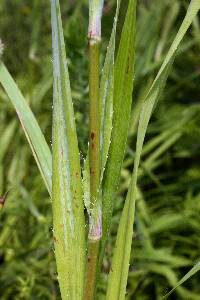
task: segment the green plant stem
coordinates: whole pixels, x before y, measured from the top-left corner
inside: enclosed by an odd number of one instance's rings
[[[91,197],[92,203],[96,199],[99,186],[100,176],[100,114],[99,91],[99,42],[91,43],[89,47],[90,57],[89,80],[89,87],[90,109],[90,140],[89,147],[90,169],[90,187]]]
[[[99,205],[98,194],[100,178],[100,114],[99,91],[99,41],[91,40],[89,44],[90,67],[89,68],[89,86],[90,108],[90,137],[89,148],[90,170],[90,208],[91,212],[90,219],[90,224],[88,242],[88,252],[87,273],[85,291],[85,300],[93,300],[95,292],[97,267],[99,248],[99,243],[101,236],[101,213],[99,209]]]
[[[84,300],[93,300],[95,295],[96,280],[97,268],[98,262],[99,244],[100,244],[98,240],[94,242],[90,240],[88,242],[88,255],[87,274],[85,290],[85,295]]]

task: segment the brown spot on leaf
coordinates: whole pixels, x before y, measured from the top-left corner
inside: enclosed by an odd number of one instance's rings
[[[126,67],[126,74],[129,74],[131,70],[130,61],[130,54],[129,52],[128,59]]]
[[[96,173],[90,168],[90,174],[93,175]]]
[[[53,238],[54,242],[58,242],[58,240],[54,235]]]
[[[93,132],[91,132],[91,139],[93,140],[95,137],[95,133]]]

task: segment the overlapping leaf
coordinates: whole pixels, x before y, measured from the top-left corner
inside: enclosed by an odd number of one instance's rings
[[[69,78],[66,57],[59,2],[58,0],[51,0],[53,52],[54,88],[53,113],[53,174],[52,178],[53,218],[53,228],[55,251],[60,289],[63,300],[81,300],[83,296],[85,261],[85,225],[83,201],[80,162],[76,130]]]

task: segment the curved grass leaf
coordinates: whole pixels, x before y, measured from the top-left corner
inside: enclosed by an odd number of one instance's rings
[[[3,87],[11,101],[17,113],[26,136],[37,164],[42,176],[48,191],[51,197],[52,185],[51,181],[52,179],[52,158],[50,150],[42,133],[40,128],[34,115],[23,96],[6,67],[1,61],[0,64],[0,81]]]
[[[159,98],[159,96],[163,89],[166,81],[178,47],[187,30],[191,24],[198,11],[200,8],[200,0],[193,0],[191,2],[184,20],[164,61],[143,103],[140,115],[137,134],[136,151],[134,163],[134,169],[125,204],[120,221],[113,258],[112,267],[109,275],[107,296],[106,300],[121,300],[125,298],[125,294],[128,274],[130,256],[133,232],[133,228],[136,196],[137,192],[137,183],[138,171],[143,144],[148,124],[154,107]]]
[[[200,262],[198,262],[186,275],[182,278],[172,290],[163,297],[163,299],[167,299],[174,291],[177,288],[181,285],[191,277],[197,273],[199,270],[200,272]]]
[[[114,83],[113,106],[114,111],[113,118],[113,126],[111,138],[111,142],[109,150],[109,154],[103,182],[103,226],[102,249],[104,248],[110,227],[113,208],[113,202],[117,190],[126,144],[128,133],[132,99],[133,81],[134,69],[135,47],[135,21],[136,1],[129,1],[129,4],[123,28],[115,65],[114,72]]]
[[[60,10],[59,0],[51,0],[52,32],[53,59],[54,87],[53,112],[53,171],[52,182],[53,216],[53,229],[56,261],[57,265],[58,277],[61,292],[62,300],[81,300],[83,295],[85,264],[85,225],[83,199],[82,188],[80,161],[72,101],[65,49]]]
[[[154,263],[150,263],[146,264],[146,271],[152,272],[161,276],[165,278],[166,282],[166,284],[168,284],[171,286],[175,286],[177,282],[177,277],[175,271],[171,267],[164,264],[156,263],[152,262]],[[199,299],[199,295],[196,293],[183,287],[179,287],[179,288],[177,291],[177,298],[182,299],[188,300],[190,299],[197,300]],[[161,296],[160,299],[162,299]]]

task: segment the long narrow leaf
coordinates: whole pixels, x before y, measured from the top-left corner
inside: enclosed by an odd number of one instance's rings
[[[52,186],[51,182],[52,178],[52,158],[50,150],[42,133],[40,128],[34,115],[16,84],[5,66],[1,61],[0,64],[0,81],[3,87],[11,101],[17,113],[26,136],[31,148],[33,154],[46,186],[49,193],[51,196]]]
[[[107,300],[121,300],[125,298],[125,294],[128,274],[130,255],[132,240],[135,209],[135,204],[137,189],[137,183],[138,171],[142,149],[147,127],[154,107],[159,98],[159,96],[163,89],[166,81],[178,47],[187,30],[191,24],[193,19],[200,8],[200,0],[192,0],[185,18],[163,63],[144,101],[140,115],[137,135],[136,152],[134,164],[134,168],[131,183],[128,192],[125,204],[119,225],[115,249],[114,251],[112,267],[109,276],[107,296]]]
[[[117,0],[117,5],[112,32],[107,50],[106,56],[102,73],[101,81],[100,86],[100,93],[101,115],[101,137],[100,135],[102,159],[101,164],[101,178],[103,178],[104,169],[106,164],[110,144],[112,128],[113,110],[113,103],[114,81],[114,66],[115,46],[116,30],[119,11],[120,4],[120,0]]]
[[[113,203],[116,193],[119,181],[120,173],[124,156],[128,132],[132,99],[133,81],[134,69],[135,47],[135,22],[136,0],[132,1],[129,1],[129,4],[123,28],[114,71],[114,90],[113,107],[114,111],[113,118],[113,126],[111,138],[111,142],[103,184],[103,228],[102,249],[104,248],[111,222],[113,207]]]
[[[69,78],[66,57],[59,2],[58,0],[51,0],[52,30],[54,85],[53,116],[53,189],[53,225],[55,252],[58,274],[58,278],[61,292],[62,300],[81,300],[83,295],[85,264],[85,226],[81,174],[80,161],[74,116]]]

